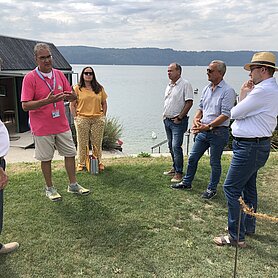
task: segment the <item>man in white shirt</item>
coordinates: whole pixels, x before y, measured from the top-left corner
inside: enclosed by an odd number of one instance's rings
[[[250,235],[255,233],[256,223],[256,218],[243,213],[241,219],[239,237],[238,236],[238,227],[240,210],[239,197],[243,196],[245,203],[256,212],[257,208],[257,196],[256,179],[258,170],[264,166],[269,156],[271,145],[271,136],[277,125],[278,105],[278,86],[273,75],[278,69],[275,65],[276,58],[274,54],[270,52],[260,52],[254,54],[251,63],[245,65],[244,69],[251,71],[249,75],[251,79],[243,84],[239,98],[239,102],[231,111],[231,118],[235,120],[231,126],[234,138],[233,143],[233,157],[231,163],[224,185],[224,190],[228,205],[228,236],[214,237],[214,241],[218,246],[229,245],[237,245],[240,247],[246,247],[245,239],[245,235]]]
[[[191,84],[186,80],[181,77],[182,68],[178,63],[173,63],[168,66],[168,75],[170,82],[166,88],[165,92],[164,103],[164,109],[163,114],[164,124],[168,142],[168,146],[171,154],[173,163],[171,171],[164,172],[165,175],[173,176],[170,182],[180,182],[182,178],[183,170],[183,165],[184,163],[182,146],[183,142],[184,134],[186,132],[188,125],[188,117],[187,115],[193,103],[193,90]]]
[[[6,185],[8,181],[8,178],[5,172],[5,167],[6,165],[4,157],[7,153],[9,148],[9,137],[8,132],[5,126],[1,120],[0,121],[0,234],[2,230],[3,220],[3,190]],[[10,243],[4,244],[0,243],[0,255],[3,254],[9,253],[17,249],[19,245],[17,242],[12,242]]]

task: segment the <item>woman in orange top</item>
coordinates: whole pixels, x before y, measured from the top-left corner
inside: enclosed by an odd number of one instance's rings
[[[85,168],[86,152],[86,148],[89,144],[89,139],[90,139],[92,150],[94,149],[94,153],[98,159],[99,163],[99,170],[104,170],[104,166],[101,162],[102,150],[102,143],[107,110],[107,95],[103,87],[96,79],[94,71],[92,67],[85,67],[82,71],[80,77],[80,82],[73,87],[73,89],[77,95],[77,100],[70,103],[70,109],[73,116],[76,130],[78,160],[77,171],[81,171]]]

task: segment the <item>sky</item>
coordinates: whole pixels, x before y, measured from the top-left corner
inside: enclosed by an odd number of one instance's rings
[[[113,0],[87,0],[83,1],[73,0],[47,0],[43,1],[15,0],[0,0],[0,35],[54,43],[57,46],[81,45],[105,48],[139,48],[144,47],[169,48],[177,50],[195,51],[216,50],[232,51],[239,50],[251,50],[255,51],[264,50],[278,51],[278,0],[186,0],[182,1],[168,0],[127,0],[123,1]]]

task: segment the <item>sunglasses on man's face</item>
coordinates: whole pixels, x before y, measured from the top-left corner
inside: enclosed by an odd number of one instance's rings
[[[83,74],[88,76],[92,76],[94,74],[91,72],[84,72]]]
[[[255,69],[259,69],[263,67],[261,66],[258,66],[254,67],[250,67],[250,72],[252,73]]]
[[[209,69],[207,69],[207,73],[212,73],[216,70]]]

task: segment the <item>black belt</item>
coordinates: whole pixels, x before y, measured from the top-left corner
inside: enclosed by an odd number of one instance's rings
[[[258,143],[262,141],[268,140],[271,138],[269,137],[264,137],[248,138],[239,137],[235,137],[233,138],[237,141],[243,141],[252,142],[256,142]]]
[[[212,132],[216,130],[221,128],[222,129],[228,129],[228,127],[226,126],[215,126],[217,127],[213,127],[213,129],[205,131],[208,132]]]
[[[164,118],[172,121],[177,118],[179,117],[177,116],[170,118],[168,117],[166,117]],[[181,120],[187,117],[187,115],[185,115]]]

